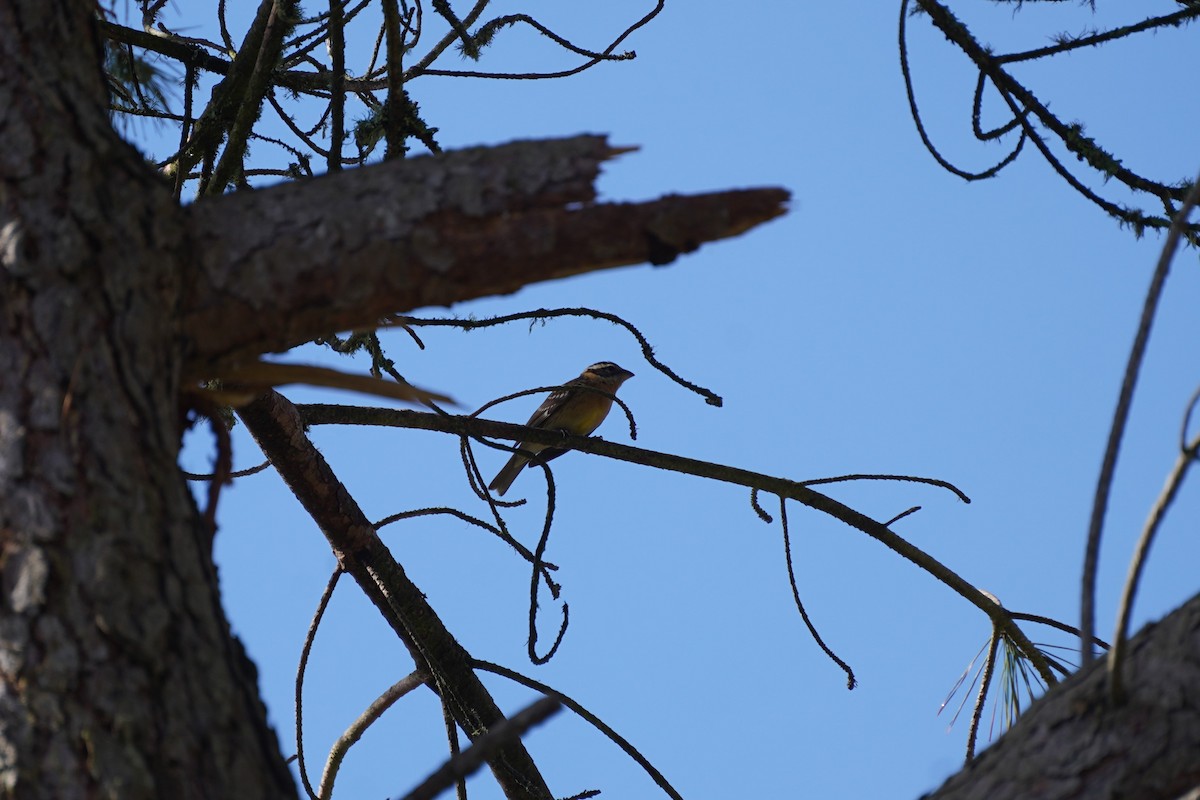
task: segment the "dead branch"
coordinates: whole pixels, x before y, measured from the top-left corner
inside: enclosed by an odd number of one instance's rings
[[[417,667],[431,675],[430,683],[458,724],[473,740],[504,722],[505,717],[472,668],[471,657],[448,630],[378,536],[361,509],[303,431],[298,411],[287,399],[272,390],[239,410],[239,416],[295,495],[325,535],[339,563],[374,604],[411,653]],[[552,796],[534,762],[518,738],[502,743],[487,760],[506,797],[549,800]]]
[[[621,152],[599,135],[566,139],[522,142],[387,163],[209,200],[190,208],[196,267],[184,302],[182,329],[192,344],[189,374],[203,377],[215,364],[235,362],[264,352],[284,350],[326,332],[373,325],[385,314],[515,291],[530,283],[635,263],[664,264],[708,241],[735,236],[784,213],[789,194],[778,188],[735,190],[695,196],[669,196],[645,203],[595,204],[594,182],[602,162]]]

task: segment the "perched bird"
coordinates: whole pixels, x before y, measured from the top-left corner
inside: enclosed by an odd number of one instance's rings
[[[549,395],[528,421],[527,427],[561,431],[577,435],[589,435],[598,427],[608,414],[612,404],[611,395],[634,374],[611,362],[598,362],[586,368],[580,376],[569,381]],[[528,462],[528,456],[521,453],[515,453],[487,487],[502,496]],[[561,455],[565,449],[543,444],[522,442],[516,446],[526,452],[539,455],[543,462]],[[598,391],[592,391],[572,387],[589,387]]]

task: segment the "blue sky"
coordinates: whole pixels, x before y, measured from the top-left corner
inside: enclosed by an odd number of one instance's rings
[[[409,87],[445,147],[594,132],[641,149],[606,164],[599,188],[604,201],[775,184],[793,191],[790,215],[740,238],[707,246],[665,268],[635,267],[584,276],[421,315],[490,315],[544,307],[587,306],[619,314],[642,329],[671,368],[725,397],[720,410],[685,392],[641,361],[636,341],[608,323],[569,320],[468,333],[427,330],[422,352],[404,334],[386,337],[390,355],[413,382],[451,393],[469,410],[496,396],[569,379],[594,360],[613,359],[637,374],[621,391],[639,419],[638,445],[799,479],[854,473],[903,473],[948,479],[973,498],[968,506],[935,489],[874,483],[831,487],[828,493],[881,520],[920,504],[895,530],[1013,608],[1077,623],[1084,532],[1111,412],[1160,237],[1135,238],[1061,182],[1031,148],[995,180],[969,184],[942,171],[921,145],[908,112],[897,59],[897,5],[693,2],[674,2],[626,43],[639,57],[555,82],[420,79]],[[384,528],[384,540],[472,654],[523,671],[575,697],[642,750],[685,796],[917,797],[959,768],[966,716],[950,732],[937,707],[989,634],[988,620],[947,589],[862,534],[796,505],[788,507],[801,594],[825,641],[855,668],[861,685],[854,692],[810,639],[790,600],[779,527],[758,521],[743,489],[574,454],[555,462],[559,509],[547,558],[558,564],[573,623],[558,656],[542,668],[526,660],[526,566],[488,536],[451,521],[427,520]],[[304,633],[333,561],[321,536],[277,478],[268,473],[241,480],[223,495],[217,549],[228,614],[252,655],[285,752],[293,752],[292,680]],[[1188,28],[1016,70],[1041,99],[1144,174],[1170,181],[1195,175],[1197,112],[1172,79],[1193,49]],[[1194,251],[1177,259],[1154,331],[1116,479],[1101,562],[1098,634],[1108,638],[1133,541],[1173,462],[1182,412],[1197,380]],[[314,430],[313,438],[371,518],[437,504],[485,514],[464,483],[454,438],[409,430]],[[343,585],[317,638],[306,694],[306,748],[317,773],[328,745],[379,692],[411,670],[406,654],[366,601]],[[348,756],[337,787],[346,797],[400,797],[445,757],[440,715],[427,691],[402,699]],[[909,20],[912,65],[928,129],[946,154],[968,170],[990,166],[1007,148],[971,140],[969,111],[975,74],[924,18]],[[602,736],[564,712],[526,740],[559,797],[598,787],[605,797],[654,797],[655,786]],[[1133,21],[1072,4],[962,5],[955,12],[999,52],[1045,45],[1051,35]],[[1197,495],[1187,486],[1155,545],[1135,614],[1135,627],[1161,616],[1195,593]],[[652,6],[646,2],[554,3],[496,4],[495,14],[522,10],[584,46],[600,46]],[[533,34],[504,31],[483,69],[556,69],[576,63]],[[533,544],[542,518],[540,476],[526,472],[512,490],[531,504],[508,517],[515,534]],[[181,463],[202,472],[211,460],[211,438],[191,434]],[[488,678],[504,710],[515,712],[534,695]],[[523,422],[537,401],[527,397],[492,411],[496,418]],[[294,401],[356,402],[353,396],[294,389]],[[239,430],[234,461],[243,468],[261,459]],[[130,129],[159,157],[170,150],[149,128]],[[473,797],[499,797],[486,771],[472,782]],[[552,638],[555,609],[544,599],[542,641]],[[628,441],[616,417],[598,435]],[[360,70],[370,43],[359,39],[350,66]],[[1169,13],[1175,5],[1161,1],[1128,12]],[[485,470],[498,469],[503,457],[484,452]],[[1003,121],[993,95],[989,119]],[[1032,630],[1035,641],[1066,642]]]

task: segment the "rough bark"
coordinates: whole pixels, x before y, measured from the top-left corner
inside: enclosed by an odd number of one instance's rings
[[[1107,660],[1094,662],[1033,705],[1007,734],[930,796],[929,800],[1070,800],[1105,797],[1111,800],[1175,800],[1200,787],[1200,599],[1199,595],[1158,623],[1147,627],[1130,643],[1124,676],[1129,693],[1122,704],[1110,703],[1106,683]]]
[[[104,109],[106,100],[89,0],[58,3],[25,0],[0,3],[0,248],[0,557],[3,585],[0,613],[0,794],[12,797],[294,797],[294,788],[258,698],[253,669],[234,640],[220,609],[210,547],[175,463],[180,435],[176,399],[183,354],[175,331],[184,243],[183,216],[135,152],[116,137]]]
[[[784,192],[747,193],[752,202],[675,198],[638,206],[567,207],[591,197],[595,166],[612,152],[597,139],[581,140],[593,166],[553,165],[557,147],[517,146],[512,152],[359,170],[352,179],[327,179],[179,208],[155,173],[110,127],[92,1],[7,0],[0,10],[0,393],[0,797],[294,797],[295,788],[257,694],[254,670],[230,632],[219,602],[210,538],[175,465],[181,431],[180,388],[207,366],[289,346],[322,331],[370,324],[382,313],[511,290],[532,280],[645,259],[660,261],[778,214]],[[504,720],[483,696],[463,700],[458,719],[474,737]],[[549,796],[535,769],[510,748],[506,784],[528,779],[532,788],[512,796]],[[616,226],[634,242],[609,247]],[[515,152],[537,163],[509,164]],[[705,231],[684,219],[694,209]],[[359,200],[331,212],[342,196]]]
[[[645,262],[664,264],[706,242],[735,235],[784,213],[788,192],[773,187],[690,196],[672,196],[640,204],[594,204],[594,182],[603,161],[618,153],[599,135],[570,139],[522,142],[386,163],[196,204],[191,216],[201,268],[192,275],[185,302],[185,332],[194,344],[189,371],[200,375],[220,364],[270,350],[281,351],[327,332],[370,323],[386,313],[432,305],[448,305],[486,295],[512,292],[527,284],[605,268]]]
[[[780,212],[787,195],[778,190],[756,190],[632,205],[591,205],[594,170],[614,152],[594,137],[394,165],[201,203],[183,212],[140,158],[114,135],[107,118],[92,0],[4,0],[0,7],[0,513],[0,795],[11,797],[285,797],[295,792],[257,694],[253,669],[229,631],[219,604],[209,539],[175,465],[180,432],[178,397],[183,375],[298,343],[314,333],[371,323],[379,314],[513,290],[532,281],[644,260],[660,263],[705,241],[737,233]],[[1105,703],[1099,665],[1056,689],[1030,710],[1013,731],[939,791],[936,797],[1179,797],[1200,781],[1200,598],[1138,637],[1130,650],[1128,701],[1115,708]],[[460,722],[474,735],[498,722],[500,713],[480,698],[459,709]],[[392,569],[368,546],[368,578]],[[399,598],[378,596],[392,613]],[[364,533],[359,521],[342,532]]]

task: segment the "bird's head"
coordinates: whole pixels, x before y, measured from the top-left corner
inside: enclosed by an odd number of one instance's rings
[[[635,374],[612,362],[602,361],[591,365],[585,369],[581,376],[582,378],[599,382],[619,385]]]

